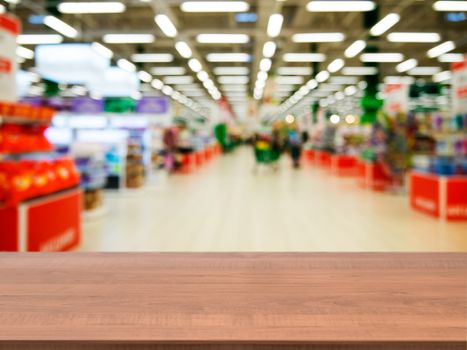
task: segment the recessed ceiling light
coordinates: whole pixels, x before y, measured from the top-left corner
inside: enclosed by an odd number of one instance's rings
[[[302,76],[277,76],[275,79],[276,83],[282,85],[294,85],[303,84],[304,82],[304,77]]]
[[[148,72],[144,71],[139,71],[138,74],[139,79],[144,82],[148,83],[152,81],[152,77]]]
[[[452,78],[452,74],[451,71],[442,71],[444,72],[435,73],[437,74],[433,75],[433,81],[436,82],[444,82],[449,80]]]
[[[194,80],[192,76],[167,76],[163,78],[163,82],[166,84],[174,85],[179,84],[192,84]]]
[[[277,74],[282,75],[311,75],[312,73],[312,69],[309,67],[281,67],[277,69]]]
[[[113,57],[114,53],[109,49],[103,45],[97,42],[93,42],[91,45],[92,49],[96,52],[103,57],[110,59]]]
[[[43,34],[45,35],[37,34],[38,35],[32,34],[20,34],[17,38],[17,43],[21,45],[29,45],[52,44],[58,44],[62,42],[63,42],[63,37],[61,35],[55,34]]]
[[[324,54],[318,53],[287,53],[283,55],[283,60],[286,62],[322,62],[326,60],[326,56]]]
[[[119,59],[117,62],[118,67],[129,72],[135,72],[136,70],[136,66],[131,62],[125,59]]]
[[[231,84],[248,84],[249,80],[248,76],[219,76],[218,79],[219,83],[224,85]]]
[[[69,38],[75,38],[78,36],[79,32],[74,28],[56,17],[48,15],[44,17],[44,19],[43,23],[50,28],[65,36]]]
[[[233,43],[242,44],[250,42],[250,37],[245,34],[199,34],[196,38],[197,42],[207,44],[235,44]]]
[[[128,43],[126,44],[139,43],[150,43],[154,42],[155,38],[155,36],[151,34],[106,34],[103,38],[103,42],[110,44],[123,44]]]
[[[144,53],[142,54],[136,54],[132,55],[132,60],[133,62],[144,63],[161,63],[172,62],[174,58],[173,55],[165,53]]]
[[[272,61],[268,58],[263,58],[260,62],[260,70],[266,72],[267,72],[271,69],[272,63]]]
[[[185,12],[244,12],[248,11],[250,6],[247,2],[243,1],[184,1],[180,6],[181,10]]]
[[[318,73],[315,78],[319,83],[326,81],[329,77],[330,75],[328,71],[322,71]]]
[[[394,32],[387,35],[387,39],[391,42],[412,43],[431,43],[438,42],[442,39],[438,33],[413,32]]]
[[[346,85],[350,84],[354,84],[358,83],[358,79],[357,77],[341,76],[333,76],[335,77],[331,77],[329,83],[332,84]]]
[[[302,33],[294,34],[292,37],[292,41],[298,43],[323,42],[340,42],[344,41],[345,37],[346,36],[342,33],[334,32],[335,33],[330,32],[332,33]]]
[[[59,12],[67,14],[88,14],[111,13],[120,13],[125,12],[126,6],[121,2],[63,2],[58,5]]]
[[[207,55],[207,60],[210,62],[249,62],[251,58],[252,57],[248,54],[244,53],[212,53]]]
[[[366,47],[366,42],[362,40],[358,40],[354,42],[345,50],[344,55],[349,58],[355,57],[357,55]]]
[[[16,51],[16,55],[25,59],[33,59],[34,57],[34,51],[27,48],[21,46],[17,46]]]
[[[202,70],[202,66],[198,59],[194,58],[193,58],[188,61],[188,66],[189,64],[190,69],[196,73],[197,73]]]
[[[277,46],[275,42],[271,41],[269,41],[265,43],[263,47],[263,56],[265,56],[267,58],[271,58],[275,54]]]
[[[362,12],[371,11],[376,8],[376,4],[372,1],[344,1],[322,0],[316,0],[310,1],[307,5],[307,10],[311,12]]]
[[[415,82],[415,80],[413,77],[405,76],[387,76],[382,80],[387,84],[411,84]]]
[[[330,63],[327,67],[329,72],[334,73],[338,71],[343,68],[344,64],[345,66],[345,61],[342,59],[336,59]]]

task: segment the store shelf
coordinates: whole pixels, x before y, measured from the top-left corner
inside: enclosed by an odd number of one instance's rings
[[[355,350],[360,349],[409,350],[465,350],[465,298],[467,258],[464,254],[327,253],[281,254],[189,254],[185,253],[71,254],[18,255],[0,254],[0,273],[3,285],[8,286],[8,293],[0,293],[0,330],[0,349],[4,350],[13,341],[13,350],[52,349],[56,350],[113,349],[228,350],[297,349]]]

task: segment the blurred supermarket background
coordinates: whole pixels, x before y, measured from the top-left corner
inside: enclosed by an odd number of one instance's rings
[[[364,1],[296,0],[201,1],[159,0],[81,1],[36,0],[0,0],[0,251],[467,251],[467,1],[399,0]]]

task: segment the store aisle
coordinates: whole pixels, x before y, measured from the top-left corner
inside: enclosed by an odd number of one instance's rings
[[[355,180],[331,177],[323,170],[310,167],[297,171],[292,170],[286,158],[279,173],[263,171],[256,175],[252,172],[254,161],[252,152],[246,148],[218,159],[194,174],[167,177],[160,175],[154,184],[136,192],[110,193],[106,196],[107,215],[84,223],[84,235],[81,251],[467,251],[467,225],[463,223],[443,223],[410,210],[406,197],[363,191],[356,186]]]

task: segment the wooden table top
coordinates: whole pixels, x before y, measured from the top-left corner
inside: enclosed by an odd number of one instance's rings
[[[112,341],[156,343],[173,342],[279,342],[302,343],[325,342],[462,342],[466,340],[467,324],[467,254],[294,253],[288,254],[254,253],[248,254],[122,253],[9,254],[0,254],[0,341]]]

